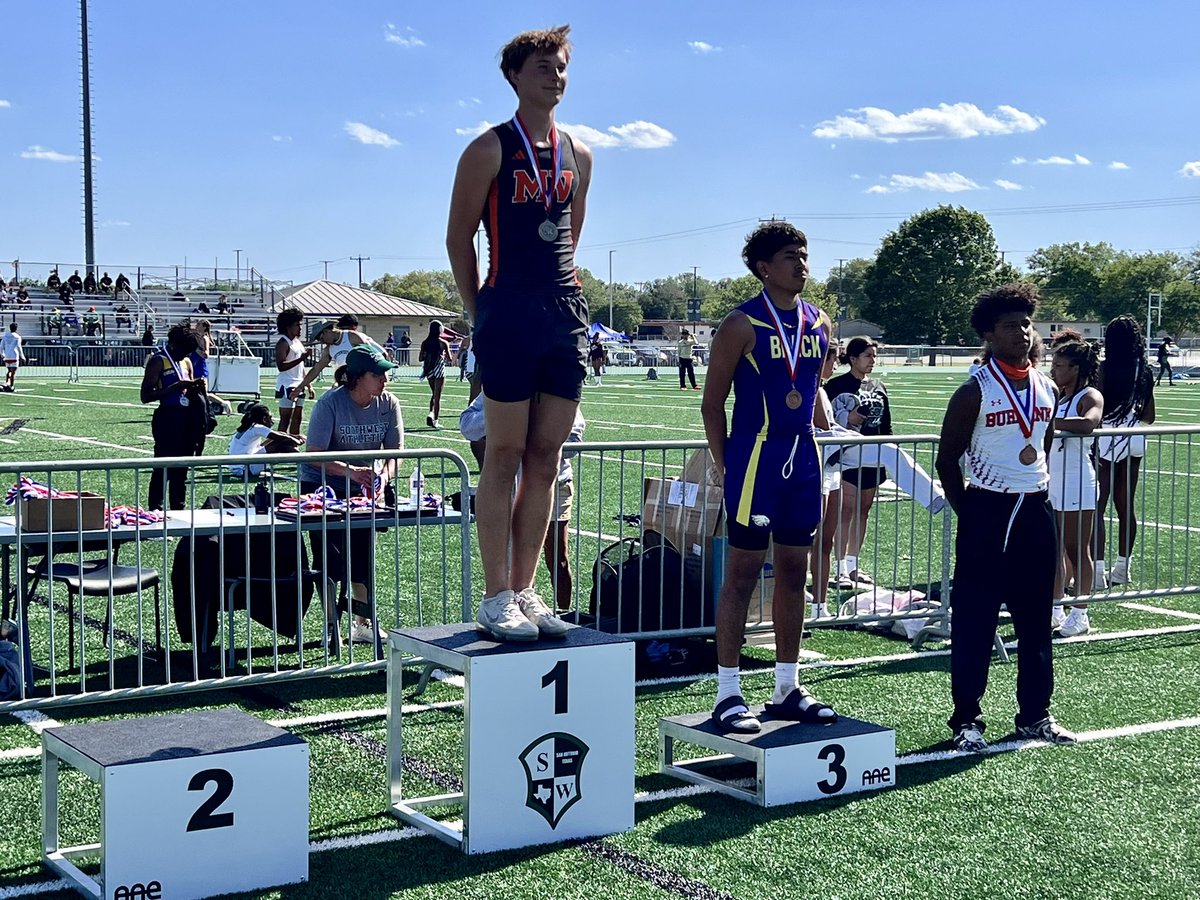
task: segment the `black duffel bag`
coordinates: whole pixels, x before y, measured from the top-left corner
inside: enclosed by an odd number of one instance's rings
[[[683,562],[678,550],[657,531],[648,530],[641,534],[624,539],[608,546],[601,552],[594,565],[590,611],[596,618],[598,628],[624,634],[700,627],[702,617],[702,608],[699,594],[685,589]]]

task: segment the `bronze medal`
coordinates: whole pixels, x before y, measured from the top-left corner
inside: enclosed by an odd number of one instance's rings
[[[558,226],[552,221],[548,219],[540,224],[538,228],[538,235],[544,241],[551,242],[557,239],[559,231]]]
[[[785,403],[789,409],[793,410],[798,409],[802,405],[803,399],[802,395],[798,390],[794,389],[785,396]]]
[[[1037,459],[1037,451],[1032,445],[1027,443],[1021,451],[1019,455],[1019,459],[1022,464],[1028,466],[1033,465]]]

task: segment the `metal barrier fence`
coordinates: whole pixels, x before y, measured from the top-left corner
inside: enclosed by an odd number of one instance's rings
[[[383,665],[375,647],[353,644],[350,619],[339,615],[331,578],[354,585],[354,571],[368,570],[374,591],[344,591],[343,613],[364,613],[377,625],[470,621],[475,603],[470,518],[452,511],[403,516],[394,505],[352,520],[320,514],[291,521],[220,508],[227,502],[254,506],[257,476],[218,474],[231,462],[261,464],[278,494],[299,495],[296,463],[311,460],[394,460],[418,464],[435,493],[471,498],[467,465],[452,451],[419,451],[0,465],[0,479],[40,478],[53,488],[99,495],[52,503],[45,516],[66,516],[62,524],[33,518],[36,505],[19,507],[16,520],[0,520],[6,611],[17,619],[27,658],[43,668],[21,699],[0,704],[0,711],[212,688],[376,669]],[[537,584],[545,599],[578,621],[645,641],[713,634],[726,537],[720,481],[708,472],[705,441],[569,444],[570,488],[561,480]],[[825,517],[812,550],[809,617],[814,627],[851,626],[890,630],[914,643],[949,637],[954,520],[930,478],[938,437],[923,435],[818,440],[826,478]],[[1131,601],[1200,593],[1191,537],[1198,426],[1104,430],[1050,452],[1059,494],[1089,497],[1094,489],[1110,505],[1091,518],[1063,515],[1059,544],[1068,559],[1106,535],[1109,555],[1132,559],[1120,584],[1090,589],[1087,577],[1062,578],[1060,605]],[[93,529],[86,518],[98,508],[141,501],[154,466],[181,471],[187,508],[159,522]],[[768,560],[751,600],[746,631],[752,635],[771,631],[775,580]],[[1100,467],[1098,488],[1055,458],[1073,453],[1082,467],[1093,456],[1113,459]],[[372,561],[354,556],[377,529],[386,532],[366,544]],[[867,477],[881,466],[887,473],[873,490]],[[343,654],[328,630],[336,622]],[[303,595],[311,591],[321,600],[308,606]],[[349,547],[348,560],[331,551]],[[199,509],[208,495],[215,509]]]
[[[440,498],[461,491],[469,479],[465,464],[453,451],[332,452],[315,454],[11,464],[0,465],[0,479],[34,478],[50,491],[71,492],[67,498],[16,500],[13,518],[0,519],[5,616],[16,621],[25,682],[19,699],[0,703],[0,711],[161,694],[384,668],[378,628],[461,621],[471,613],[471,519],[441,504]],[[378,507],[355,502],[347,512],[314,504],[288,510],[279,500],[329,488],[341,496],[356,496],[359,483],[394,465],[398,495]],[[137,509],[156,484],[179,507],[157,521]],[[336,461],[356,469],[302,483],[297,463],[318,464]],[[430,495],[413,508],[404,485],[411,468],[419,468]],[[264,467],[262,473],[233,475],[229,465]],[[372,623],[356,629],[355,618]]]

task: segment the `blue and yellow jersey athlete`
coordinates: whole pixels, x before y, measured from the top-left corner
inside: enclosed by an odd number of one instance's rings
[[[775,580],[773,611],[776,645],[776,682],[774,694],[764,711],[772,717],[824,724],[836,721],[836,712],[818,701],[797,682],[797,662],[804,615],[804,591],[810,547],[821,518],[821,464],[813,433],[813,415],[822,364],[832,328],[827,315],[799,298],[808,278],[808,249],[806,235],[785,222],[764,223],[748,237],[742,255],[747,268],[763,283],[763,291],[728,314],[714,337],[701,409],[716,474],[723,479],[729,549],[717,610],[718,693],[712,717],[716,727],[728,732],[755,733],[761,726],[741,694],[739,661],[749,600],[773,536]],[[731,428],[726,415],[726,402],[732,387],[735,395]]]

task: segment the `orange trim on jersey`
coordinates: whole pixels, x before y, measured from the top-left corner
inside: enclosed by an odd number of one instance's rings
[[[498,251],[499,247],[498,224],[498,176],[491,184],[487,200],[487,211],[490,228],[488,229],[489,259],[488,277],[486,283],[490,287],[494,287],[498,271]]]

